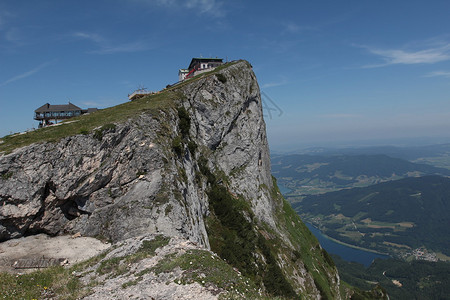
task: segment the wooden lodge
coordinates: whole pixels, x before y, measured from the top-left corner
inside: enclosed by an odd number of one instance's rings
[[[40,122],[39,124],[39,128],[54,124],[54,123],[74,117],[79,116],[83,114],[92,112],[97,110],[97,108],[89,108],[84,110],[77,106],[69,102],[68,104],[58,105],[52,105],[47,103],[35,110],[35,114],[34,119]]]
[[[223,64],[223,59],[219,58],[192,58],[191,62],[189,65],[188,69],[180,69],[179,72],[179,81],[186,80],[184,79],[190,78],[203,72],[210,71],[219,66]]]

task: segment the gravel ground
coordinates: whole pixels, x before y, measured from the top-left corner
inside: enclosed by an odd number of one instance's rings
[[[0,272],[23,273],[34,269],[15,269],[11,266],[18,260],[31,259],[35,260],[43,258],[48,259],[67,259],[68,265],[85,260],[97,255],[112,245],[106,244],[94,238],[87,237],[63,236],[51,237],[45,234],[40,234],[21,238],[9,240],[0,244]]]

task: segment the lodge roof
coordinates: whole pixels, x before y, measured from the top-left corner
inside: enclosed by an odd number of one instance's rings
[[[88,113],[92,113],[93,112],[98,111],[98,108],[88,108],[87,111],[85,110],[83,110],[83,113],[85,111]]]
[[[193,67],[195,63],[202,62],[223,62],[223,59],[221,58],[192,58],[191,62],[189,66],[189,70],[190,69]]]
[[[69,102],[68,104],[58,105],[52,105],[48,103],[47,103],[35,110],[36,113],[52,112],[69,111],[75,111],[82,110],[81,108]]]

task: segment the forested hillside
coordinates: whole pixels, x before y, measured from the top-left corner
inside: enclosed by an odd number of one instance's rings
[[[415,178],[409,178],[377,184],[372,186],[339,191],[318,195],[307,196],[300,202],[293,205],[302,218],[315,224],[327,235],[348,243],[389,253],[406,251],[423,246],[430,250],[450,255],[450,239],[446,238],[450,235],[450,179],[438,176],[426,176]]]
[[[365,268],[362,264],[346,262],[339,257],[332,255],[333,259],[338,267],[341,278],[346,282],[361,289],[369,289],[374,286],[374,282],[380,284],[387,292],[391,299],[403,300],[418,299],[450,299],[450,263],[446,262],[436,262],[418,261],[406,262],[401,260],[389,259],[376,259],[369,268]]]

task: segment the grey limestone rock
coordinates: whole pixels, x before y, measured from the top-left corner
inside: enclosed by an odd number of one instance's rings
[[[191,80],[173,89],[178,96],[174,106],[184,107],[190,117],[189,137],[196,144],[197,152],[184,145],[178,155],[173,149],[172,141],[183,134],[179,127],[180,118],[175,107],[166,108],[157,115],[145,111],[124,122],[119,122],[105,131],[100,139],[92,134],[70,136],[53,143],[48,142],[30,145],[0,156],[0,174],[11,174],[0,178],[0,241],[32,234],[43,233],[54,235],[79,232],[84,236],[101,236],[117,242],[135,237],[154,234],[162,234],[187,240],[207,249],[210,247],[205,218],[210,215],[206,179],[198,177],[199,171],[198,160],[202,154],[207,160],[208,166],[213,172],[223,174],[227,177],[226,187],[231,194],[241,196],[249,202],[253,213],[259,222],[270,227],[287,246],[292,244],[287,233],[279,229],[275,211],[284,203],[273,201],[273,182],[270,170],[270,160],[259,88],[255,75],[247,62],[241,61],[220,70],[221,80],[214,73]],[[305,286],[309,284],[313,295],[310,299],[318,298],[319,292],[314,286],[312,278],[302,266],[291,275],[297,282],[296,291],[305,291]],[[328,276],[337,283],[333,288],[335,295],[339,295],[339,277],[335,271]],[[288,257],[279,257],[282,267],[290,262]]]
[[[78,232],[90,236],[104,236],[116,241],[143,234],[160,232],[171,235],[180,235],[206,246],[208,241],[203,218],[208,214],[208,203],[203,183],[196,182],[195,177],[196,170],[195,157],[187,151],[181,160],[175,160],[170,149],[170,141],[178,134],[176,110],[169,110],[164,117],[173,130],[160,137],[163,130],[161,122],[149,114],[144,113],[105,132],[101,140],[96,139],[93,134],[71,136],[54,143],[33,144],[0,157],[0,173],[11,172],[12,176],[7,179],[0,179],[0,195],[2,203],[0,210],[0,241],[35,233],[57,234]],[[272,216],[272,206],[268,190],[260,189],[261,184],[272,188],[269,161],[269,156],[258,86],[254,73],[241,62],[221,71],[228,81],[224,84],[215,76],[207,76],[184,86],[179,89],[186,100],[179,101],[187,110],[191,119],[190,135],[197,145],[208,150],[211,154],[208,158],[211,167],[222,171],[231,178],[230,190],[251,200],[257,216],[275,228]],[[180,178],[180,169],[184,170],[186,178]]]

